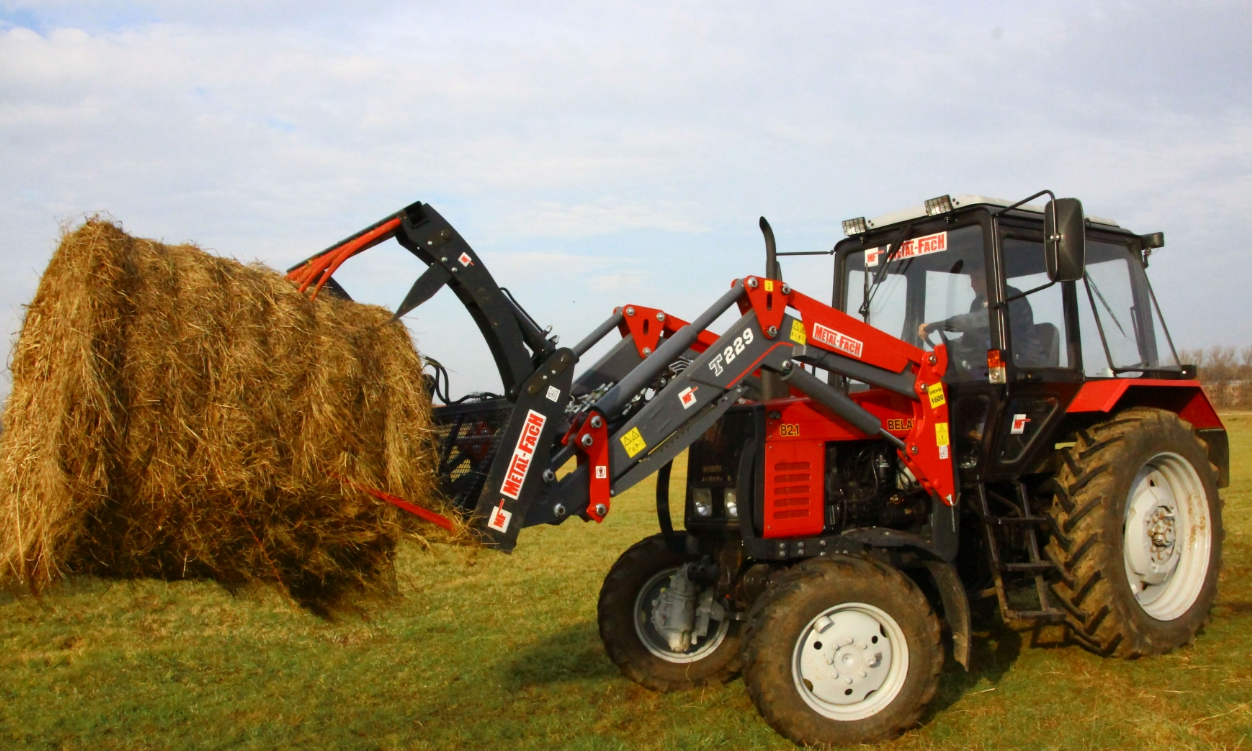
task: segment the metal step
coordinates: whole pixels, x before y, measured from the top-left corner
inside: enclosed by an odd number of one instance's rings
[[[1052,523],[1051,519],[1047,517],[1041,517],[1034,516],[1030,517],[991,517],[984,519],[985,523],[1001,526],[1017,525],[1021,524],[1028,525],[1040,525],[1047,526]]]
[[[1046,572],[1056,570],[1056,565],[1049,561],[1038,561],[1040,562],[1001,563],[1001,570],[1007,572]]]
[[[1066,613],[1053,607],[1049,601],[1048,586],[1044,576],[1047,572],[1059,570],[1053,562],[1041,558],[1036,529],[1039,525],[1052,526],[1051,518],[1033,515],[1030,508],[1030,499],[1024,483],[1016,482],[1019,507],[1007,502],[1008,506],[1019,510],[1021,516],[996,516],[991,513],[985,482],[978,485],[978,511],[982,522],[995,586],[994,590],[1003,617],[1007,620],[1027,619],[1040,620],[1052,620],[1064,618]],[[1039,606],[1039,610],[1017,610],[1010,608],[1003,573],[1021,573],[1033,575]],[[1000,542],[996,530],[1016,526],[1024,527],[1025,548],[1029,560],[1025,562],[1005,562],[1001,560]]]
[[[1064,611],[1053,609],[1046,610],[1024,611],[1010,611],[1004,615],[1006,620],[1060,620],[1064,619],[1065,615]]]

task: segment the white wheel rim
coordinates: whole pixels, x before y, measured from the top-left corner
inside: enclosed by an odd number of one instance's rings
[[[793,676],[797,690],[808,705],[822,716],[839,721],[856,721],[872,716],[883,710],[896,698],[906,681],[909,663],[909,652],[904,633],[894,618],[875,606],[861,603],[846,603],[828,609],[809,622],[797,641],[793,658]]]
[[[673,567],[659,572],[649,579],[640,589],[636,598],[634,612],[635,630],[641,642],[650,653],[659,658],[668,662],[679,664],[691,663],[702,659],[715,650],[723,642],[729,629],[731,619],[725,618],[717,626],[715,632],[702,639],[686,651],[678,652],[670,649],[667,641],[652,624],[653,602],[678,571],[679,567]],[[701,587],[696,594],[705,591]]]
[[[1141,468],[1132,485],[1126,508],[1124,523],[1124,563],[1130,587],[1140,607],[1151,617],[1161,621],[1175,620],[1185,614],[1197,600],[1203,588],[1209,568],[1211,547],[1211,520],[1204,486],[1193,466],[1176,453],[1160,453]]]

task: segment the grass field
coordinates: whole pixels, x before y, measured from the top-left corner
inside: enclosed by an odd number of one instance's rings
[[[739,680],[724,687],[665,695],[652,694],[621,677],[600,646],[594,606],[602,577],[622,549],[656,530],[650,484],[619,498],[607,523],[527,530],[514,556],[462,549],[407,547],[401,565],[404,600],[365,619],[324,622],[263,591],[235,598],[213,584],[75,580],[40,600],[0,598],[0,748],[111,749],[182,748],[351,748],[614,749],[792,748],[758,718]],[[992,621],[977,626],[971,673],[949,661],[923,725],[886,748],[1252,748],[1252,441],[1252,415],[1227,415],[1234,469],[1232,486],[1225,492],[1225,567],[1214,619],[1193,646],[1161,658],[1127,662],[1101,659],[1060,641],[1056,633],[1012,630]]]

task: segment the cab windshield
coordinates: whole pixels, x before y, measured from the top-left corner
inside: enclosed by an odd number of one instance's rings
[[[870,325],[918,347],[929,348],[942,341],[948,342],[950,357],[960,360],[948,375],[960,379],[986,378],[986,351],[989,347],[989,319],[986,301],[983,230],[980,224],[912,238],[904,243],[889,264],[878,285],[872,285],[889,250],[887,245],[851,253],[845,259],[844,311],[858,318],[863,308]],[[953,324],[935,328],[924,337],[919,328],[924,324],[954,320]],[[868,292],[870,303],[863,307]]]

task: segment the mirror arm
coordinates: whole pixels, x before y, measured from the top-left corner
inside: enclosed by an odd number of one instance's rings
[[[1029,295],[1048,288],[1056,284],[1056,281],[1051,281],[1045,284],[1029,290],[1025,292],[1020,292],[1003,300],[991,307],[998,309],[1007,308],[1008,304],[1019,299],[1025,298]]]
[[[998,216],[1025,204],[1034,199],[1046,194],[1055,202],[1056,198],[1054,194],[1051,190],[1046,189],[1036,193],[1009,206],[999,209],[992,213],[993,216]],[[1055,214],[1055,208],[1052,212]],[[1055,223],[1055,215],[1054,217],[1054,225]]]

